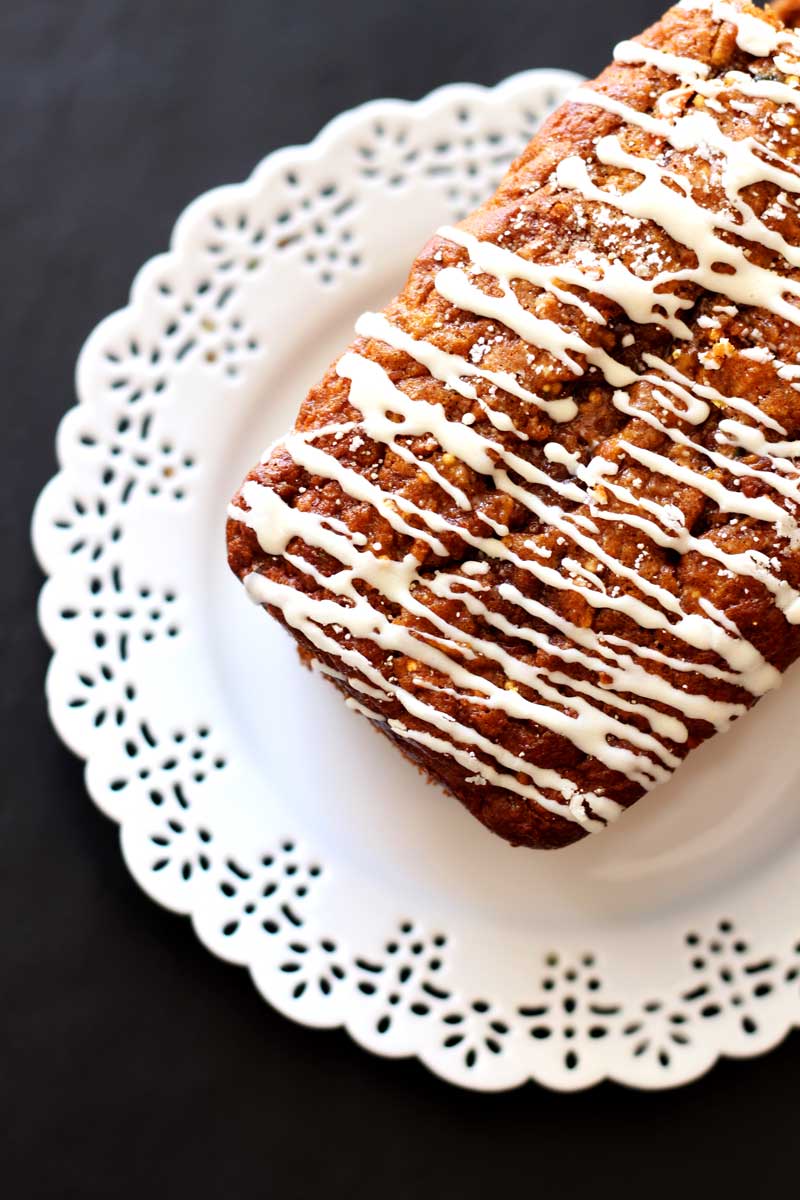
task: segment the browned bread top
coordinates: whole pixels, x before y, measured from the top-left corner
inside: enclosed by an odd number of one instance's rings
[[[800,653],[800,535],[797,524],[800,441],[800,214],[800,39],[773,15],[740,2],[685,0],[635,42],[621,43],[613,65],[554,114],[510,169],[495,195],[456,228],[439,230],[414,262],[404,290],[381,314],[366,314],[357,325],[359,336],[302,403],[296,426],[251,473],[229,511],[230,566],[358,708],[495,832],[520,845],[556,847],[601,827],[672,771],[690,749],[744,713]]]

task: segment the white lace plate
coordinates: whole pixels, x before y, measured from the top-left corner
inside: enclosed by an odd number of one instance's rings
[[[76,371],[80,404],[65,416],[58,434],[59,473],[44,490],[34,516],[34,544],[48,579],[41,594],[41,624],[54,652],[46,686],[52,720],[65,743],[86,761],[87,788],[97,805],[120,825],[123,852],[133,876],[156,901],[191,918],[200,939],[218,956],[247,966],[265,999],[309,1026],[345,1026],[361,1045],[386,1056],[414,1055],[453,1083],[484,1090],[509,1088],[531,1078],[556,1089],[579,1089],[607,1077],[648,1089],[682,1084],[705,1071],[719,1054],[750,1056],[774,1045],[800,1017],[800,817],[794,727],[800,689],[798,671],[731,734],[703,747],[676,776],[609,831],[558,853],[517,852],[484,831],[457,803],[430,786],[323,682],[302,669],[290,639],[247,599],[225,564],[223,531],[227,499],[264,446],[290,425],[305,390],[349,339],[355,315],[390,298],[429,231],[475,207],[577,77],[558,71],[530,71],[489,90],[462,84],[441,89],[418,103],[377,101],[337,118],[311,145],[272,154],[245,184],[217,189],[194,202],[177,223],[171,250],[147,263],[134,282],[129,307],[106,318],[87,341]]]

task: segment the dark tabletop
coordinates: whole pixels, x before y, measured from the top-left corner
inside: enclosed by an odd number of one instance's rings
[[[81,342],[101,316],[124,303],[136,267],[166,245],[175,216],[198,191],[245,177],[262,155],[283,144],[307,141],[336,112],[375,96],[419,97],[438,84],[461,79],[490,83],[528,66],[557,65],[595,74],[616,42],[658,16],[660,0],[423,0],[313,0],[4,0],[0,5],[0,184],[3,464],[0,480],[0,739],[2,743],[0,806],[0,1192],[8,1197],[121,1200],[150,1196],[427,1196],[576,1195],[606,1179],[619,1195],[684,1198],[711,1186],[724,1196],[783,1194],[798,1177],[795,1135],[800,1036],[759,1060],[723,1063],[699,1084],[649,1096],[609,1085],[570,1097],[532,1087],[493,1097],[456,1091],[413,1062],[374,1059],[339,1034],[295,1026],[263,1004],[242,970],[221,964],[196,942],[188,922],[161,910],[140,893],[122,865],[115,828],[93,808],[84,791],[81,766],[58,742],[46,719],[41,689],[48,655],[34,623],[39,576],[27,540],[34,497],[53,469],[54,427],[73,398],[72,367]]]

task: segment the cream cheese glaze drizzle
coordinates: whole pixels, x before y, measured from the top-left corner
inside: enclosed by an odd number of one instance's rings
[[[732,577],[758,582],[790,625],[800,624],[800,595],[783,576],[775,552],[729,550],[709,536],[691,533],[679,505],[638,494],[619,479],[620,464],[597,453],[586,461],[553,439],[542,448],[551,473],[509,447],[530,439],[493,400],[501,391],[557,424],[569,423],[579,410],[574,398],[542,395],[509,370],[495,370],[412,335],[381,314],[365,313],[356,331],[406,354],[445,387],[480,407],[491,430],[450,417],[441,403],[407,394],[377,361],[349,350],[336,365],[358,418],[288,435],[280,444],[298,466],[378,511],[392,529],[447,559],[444,539],[458,537],[472,557],[455,568],[424,572],[411,552],[399,561],[378,554],[342,520],[293,507],[273,490],[250,480],[229,515],[254,529],[265,554],[280,556],[328,593],[323,599],[255,572],[245,582],[254,601],[276,607],[318,652],[340,662],[338,670],[317,660],[317,668],[359,694],[349,705],[406,740],[447,756],[469,773],[469,782],[506,789],[590,830],[602,828],[622,807],[603,793],[581,791],[567,774],[526,761],[425,699],[436,692],[549,730],[645,790],[664,780],[680,762],[690,719],[724,730],[747,708],[671,682],[654,668],[738,687],[756,698],[777,685],[781,676],[723,612],[704,599],[690,612],[674,593],[606,550],[601,533],[607,521],[628,526],[655,548],[702,555]],[[713,79],[707,64],[631,41],[616,47],[616,61],[654,67],[709,102],[682,115],[648,115],[599,90],[581,87],[572,101],[602,109],[677,154],[697,154],[715,165],[727,203],[725,212],[698,205],[685,178],[658,159],[626,150],[621,133],[604,136],[592,148],[599,164],[632,173],[641,181],[619,191],[593,179],[589,163],[577,154],[563,160],[555,170],[555,183],[580,201],[601,204],[625,218],[656,226],[694,257],[695,266],[660,267],[645,278],[613,254],[587,262],[538,263],[459,228],[443,227],[438,235],[463,254],[463,265],[440,267],[433,280],[437,293],[453,306],[511,331],[536,351],[546,353],[577,382],[593,373],[613,389],[614,407],[659,434],[661,451],[619,436],[614,455],[703,495],[719,512],[757,521],[791,549],[799,548],[800,443],[755,402],[692,379],[664,358],[643,351],[637,370],[574,329],[532,312],[519,298],[514,284],[529,283],[580,316],[581,328],[602,330],[607,323],[599,301],[618,307],[631,324],[661,327],[679,344],[695,336],[688,322],[695,302],[675,285],[693,285],[718,296],[720,314],[754,305],[800,326],[800,249],[790,243],[743,199],[743,189],[761,182],[780,188],[786,207],[800,191],[800,174],[757,137],[730,138],[714,116],[726,94],[797,108],[798,86],[733,70]],[[524,558],[505,540],[506,526],[472,506],[468,495],[431,462],[414,454],[406,439],[424,435],[525,509],[572,547],[557,569],[533,540]],[[595,611],[621,612],[643,630],[662,631],[694,651],[713,651],[721,665],[694,662],[573,622],[508,581],[489,591],[491,564],[512,564],[520,578],[580,597]],[[485,525],[481,532],[382,487],[316,443],[358,437],[384,446],[432,480],[456,507]],[[800,37],[720,0],[683,0],[679,7],[733,23],[740,51],[772,60],[791,79],[800,67]],[[363,638],[382,650],[389,665],[399,655],[432,671],[405,688],[352,644]],[[417,599],[419,587],[462,606],[497,638],[464,631]],[[393,621],[368,601],[363,584],[435,631],[424,633]],[[789,382],[800,374],[756,344],[742,352]],[[535,667],[504,649],[510,636],[564,666]],[[294,540],[324,552],[340,565],[325,575],[289,546]],[[711,446],[692,435],[717,406],[726,409]],[[751,261],[748,244],[769,250],[784,264],[779,271]],[[495,594],[535,623],[515,623],[486,602]],[[498,667],[506,684],[500,687],[475,668],[479,658]],[[388,699],[401,706],[411,724],[381,710]],[[654,404],[642,408],[635,389],[644,383]],[[725,452],[731,449],[760,457],[755,465]],[[613,585],[614,579],[631,584],[636,596]],[[479,282],[481,275],[492,280],[491,295]]]

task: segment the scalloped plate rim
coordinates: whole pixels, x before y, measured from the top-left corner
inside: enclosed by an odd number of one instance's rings
[[[171,906],[153,892],[134,870],[125,850],[123,824],[105,806],[89,773],[89,746],[79,745],[64,719],[64,710],[52,696],[51,681],[59,647],[45,625],[42,608],[52,576],[41,518],[49,491],[67,467],[60,448],[57,452],[58,471],[45,483],[36,500],[31,517],[31,539],[35,557],[45,577],[37,599],[37,620],[51,653],[44,684],[48,716],[58,736],[70,752],[83,761],[86,791],[101,814],[118,825],[120,850],[125,866],[143,892],[167,911],[188,919],[199,942],[223,963],[244,966],[258,993],[276,1010],[295,1023],[314,1028],[344,1028],[357,1046],[385,1058],[417,1058],[428,1071],[443,1081],[486,1094],[519,1089],[529,1083],[563,1093],[587,1090],[604,1082],[648,1092],[686,1086],[708,1073],[719,1059],[744,1059],[767,1053],[781,1044],[792,1030],[800,1027],[800,1017],[773,1023],[766,1044],[746,1045],[740,1052],[708,1046],[693,1069],[677,1078],[634,1081],[613,1070],[593,1072],[589,1078],[571,1080],[567,1075],[539,1079],[523,1071],[518,1078],[496,1082],[478,1077],[468,1083],[444,1072],[427,1048],[397,1052],[366,1041],[347,1016],[314,1025],[290,1006],[282,1004],[260,984],[256,967],[222,951],[205,936],[194,911]],[[78,402],[62,415],[55,438],[58,449],[60,432],[78,409],[91,406],[94,400],[82,376],[95,342],[144,300],[145,285],[152,273],[178,256],[194,213],[212,197],[257,190],[266,178],[298,160],[320,159],[331,145],[353,125],[375,113],[410,113],[433,109],[443,101],[493,94],[502,95],[524,87],[528,81],[578,84],[582,78],[571,71],[558,68],[533,68],[515,74],[493,85],[453,82],[434,89],[418,100],[379,98],[369,100],[333,116],[309,142],[276,148],[257,163],[247,178],[239,183],[216,185],[193,199],[184,208],[173,225],[167,249],[149,257],[136,272],[131,283],[127,302],[101,319],[86,337],[76,360],[73,379]]]

